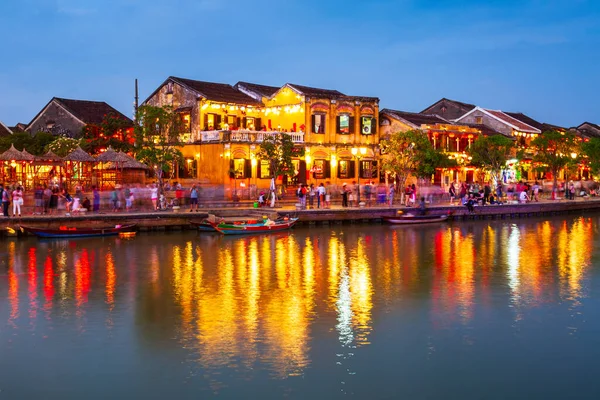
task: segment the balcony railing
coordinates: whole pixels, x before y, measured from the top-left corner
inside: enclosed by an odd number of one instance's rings
[[[237,131],[212,130],[214,131],[202,131],[196,134],[192,134],[188,142],[188,143],[209,142],[254,142],[258,143],[263,142],[266,138],[281,134],[279,133],[290,135],[293,143],[304,143],[304,132],[289,132],[267,131],[235,130]]]

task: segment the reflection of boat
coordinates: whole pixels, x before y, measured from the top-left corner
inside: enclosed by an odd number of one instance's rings
[[[391,224],[414,224],[433,223],[445,221],[448,219],[448,215],[418,215],[407,214],[391,217],[383,217],[383,220]]]
[[[128,225],[117,225],[112,227],[84,228],[61,226],[57,229],[43,228],[21,226],[21,229],[26,232],[43,238],[66,238],[91,237],[112,236],[127,232],[134,232],[136,224],[130,224]]]
[[[288,218],[290,219],[276,220],[278,221],[266,220],[265,222],[253,223],[213,223],[213,227],[219,232],[226,235],[233,235],[276,232],[289,229],[297,222],[298,218]]]

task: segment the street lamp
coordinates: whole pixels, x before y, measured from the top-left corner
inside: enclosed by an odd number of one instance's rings
[[[360,159],[366,155],[367,150],[364,146],[359,148],[353,147],[351,150],[352,155],[357,159],[359,163],[358,174],[358,178],[357,199],[357,203],[360,208]]]

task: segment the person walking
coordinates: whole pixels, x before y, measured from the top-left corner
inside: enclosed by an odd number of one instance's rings
[[[44,186],[43,195],[43,214],[48,214],[49,212],[49,207],[50,201],[52,194],[52,190],[46,185]]]
[[[110,197],[112,206],[112,210],[113,212],[117,212],[118,210],[118,204],[119,200],[118,197],[118,193],[116,188],[115,186],[111,192]]]
[[[331,200],[331,195],[329,191],[330,186],[330,182],[328,180],[327,183],[327,187],[324,188],[325,198],[325,208],[329,209],[330,208]]]
[[[532,187],[533,200],[537,202],[539,202],[539,191],[540,187],[538,181],[535,181],[534,185]]]
[[[100,209],[100,192],[96,186],[94,185],[92,186],[93,202],[93,210],[94,212],[98,212]]]
[[[317,208],[321,208],[321,206],[322,204],[324,208],[325,206],[325,199],[326,191],[323,183],[320,183],[317,189]]]
[[[342,187],[341,193],[342,199],[342,207],[348,207],[348,191],[346,188],[347,184],[343,182]]]
[[[20,185],[13,191],[12,195],[13,209],[13,217],[17,216],[21,218],[21,207],[23,204],[23,189]]]
[[[154,210],[158,210],[157,202],[158,200],[158,188],[156,184],[152,184],[150,192],[151,192],[151,198],[153,209]]]
[[[58,188],[55,187],[52,191],[49,204],[49,214],[54,214],[58,207],[58,199],[59,195]]]
[[[308,195],[309,197],[309,205],[311,209],[314,207],[314,201],[315,197],[317,194],[313,184],[311,183],[309,187]]]
[[[392,183],[389,188],[388,193],[388,203],[391,208],[393,206],[393,202],[395,191],[395,185]]]
[[[10,197],[10,194],[8,186],[7,188],[2,188],[2,192],[1,197],[3,216],[5,217],[9,217],[9,208],[11,195]]]

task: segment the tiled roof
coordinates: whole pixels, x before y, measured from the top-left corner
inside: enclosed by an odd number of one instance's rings
[[[424,124],[446,124],[451,123],[438,115],[428,114],[424,114],[408,112],[401,111],[388,109],[384,109],[380,111],[380,114],[387,114],[393,118],[405,120],[419,127]]]
[[[262,105],[262,103],[258,102],[253,98],[249,96],[228,84],[200,81],[175,77],[168,78],[173,81],[189,88],[195,91],[207,100],[211,100],[219,102],[247,105]]]
[[[477,105],[457,101],[446,98],[442,98],[429,106],[422,111],[420,112],[422,113],[426,111],[431,108],[437,104],[441,102],[444,102],[453,103],[462,108],[465,109],[465,112],[474,109]]]
[[[8,127],[13,133],[24,132],[27,127],[27,124],[21,123],[17,123],[17,125],[10,127]]]
[[[502,133],[495,130],[488,126],[480,124],[479,124],[458,123],[461,125],[467,126],[473,128],[479,129],[481,132],[481,134],[485,136],[502,135],[512,139],[516,139],[514,136],[510,135],[506,135]]]
[[[345,95],[337,90],[325,89],[311,87],[294,84],[288,83],[287,85],[308,97],[323,98],[329,98],[336,99],[340,97],[345,97]]]
[[[539,129],[540,131],[544,131],[544,124],[541,123],[520,112],[505,112],[503,113],[518,120],[532,127]]]
[[[111,106],[104,102],[95,101],[79,100],[60,98],[56,97],[52,99],[57,102],[71,113],[75,117],[87,124],[101,124],[105,117],[105,116],[110,114],[121,117],[133,125],[133,122],[126,116]]]
[[[600,131],[600,126],[596,124],[589,122],[588,123],[587,121],[583,123],[578,126],[577,128],[579,128],[584,125],[586,124],[589,125],[594,128]]]
[[[241,86],[262,95],[264,97],[269,97],[273,96],[276,92],[280,90],[280,87],[270,86],[252,83],[240,81],[234,85],[234,88]]]
[[[0,121],[0,136],[7,136],[12,134],[12,133],[11,129],[10,129]]]
[[[511,116],[506,114],[502,111],[496,110],[482,109],[491,115],[515,127],[520,131],[525,132],[531,132],[538,133],[539,129],[525,123]]]

